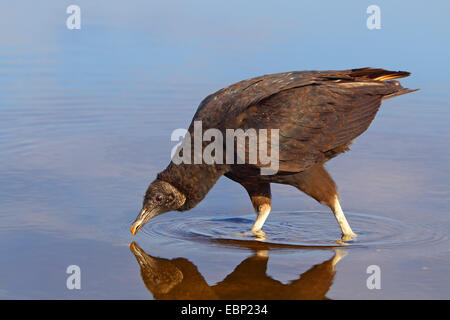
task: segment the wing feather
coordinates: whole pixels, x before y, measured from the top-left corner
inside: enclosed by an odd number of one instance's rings
[[[406,72],[396,72],[379,69],[362,68],[342,71],[301,71],[268,75],[242,81],[218,91],[204,99],[197,110],[189,130],[192,134],[194,120],[203,120],[203,130],[214,128],[224,131],[228,129],[279,129],[279,149],[280,171],[295,172],[305,170],[317,162],[326,161],[330,154],[334,155],[345,150],[350,143],[367,129],[377,113],[383,97],[392,96],[399,92],[407,92],[397,81],[379,81],[379,79],[391,79],[410,75]],[[246,146],[246,156],[248,157],[251,150]],[[268,143],[276,143],[271,141],[269,133]],[[260,162],[254,166],[263,167]]]

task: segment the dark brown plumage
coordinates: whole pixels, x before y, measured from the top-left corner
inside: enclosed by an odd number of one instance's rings
[[[254,254],[243,261],[228,275],[221,281],[213,285],[209,285],[193,263],[184,258],[176,258],[171,260],[150,256],[134,242],[130,246],[130,250],[135,256],[141,271],[142,280],[155,299],[162,300],[189,300],[193,299],[206,300],[258,299],[307,300],[318,300],[327,299],[326,294],[333,282],[336,271],[334,266],[347,254],[340,248],[335,250],[333,257],[319,264],[313,266],[296,279],[284,284],[266,274],[269,257],[268,250],[253,249]]]
[[[219,178],[223,175],[241,184],[248,192],[258,217],[252,229],[255,233],[261,232],[261,228],[270,211],[270,183],[280,183],[294,186],[332,209],[346,239],[354,235],[340,207],[337,195],[336,185],[323,166],[326,161],[348,150],[351,143],[368,128],[379,108],[382,100],[414,91],[402,87],[399,82],[392,79],[408,76],[409,72],[367,68],[339,71],[300,71],[266,75],[236,83],[206,97],[201,103],[189,127],[189,132],[194,139],[194,121],[202,121],[202,132],[214,127],[225,135],[226,129],[279,129],[279,169],[275,175],[261,175],[260,171],[265,165],[259,161],[254,164],[176,164],[171,162],[165,170],[158,174],[157,178],[150,186],[144,199],[143,209],[131,228],[134,235],[150,218],[162,213],[173,210],[184,211],[192,208],[201,201]],[[251,151],[247,146],[245,150],[247,160]],[[268,143],[272,142],[268,134]]]

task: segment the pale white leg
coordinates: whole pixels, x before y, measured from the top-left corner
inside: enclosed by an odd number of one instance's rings
[[[261,229],[270,213],[271,209],[271,208],[270,204],[263,204],[258,207],[257,217],[253,225],[251,230],[253,233],[257,233],[262,231]]]
[[[336,195],[335,200],[332,209],[336,219],[342,231],[343,237],[342,241],[343,240],[350,240],[354,237],[356,237],[356,235],[352,230],[343,212],[341,207],[337,196]]]

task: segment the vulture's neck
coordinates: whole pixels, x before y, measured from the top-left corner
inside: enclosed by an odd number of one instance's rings
[[[175,165],[172,161],[167,168],[158,174],[158,179],[165,181],[176,187],[179,191],[185,195],[186,199],[185,203],[177,211],[183,211],[188,210],[196,206],[206,195],[216,182],[229,168],[225,165],[217,165],[199,164],[195,165],[191,164],[183,164]]]

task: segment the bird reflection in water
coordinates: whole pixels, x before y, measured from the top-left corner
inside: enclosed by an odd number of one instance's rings
[[[304,273],[297,279],[285,284],[270,277],[266,273],[269,256],[267,248],[251,248],[254,254],[243,261],[222,281],[214,285],[209,285],[193,263],[184,258],[166,259],[154,257],[148,254],[134,242],[130,244],[130,249],[135,256],[140,266],[142,278],[147,288],[152,294],[154,298],[159,300],[222,299],[281,299],[286,300],[290,299],[297,300],[312,299],[316,300],[327,299],[325,296],[333,282],[336,264],[346,255],[346,249],[340,248],[334,248],[334,256],[320,264],[315,265]]]

